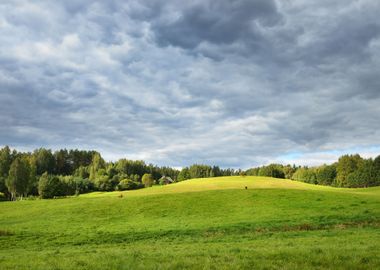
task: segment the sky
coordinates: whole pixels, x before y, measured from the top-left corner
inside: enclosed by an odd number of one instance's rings
[[[358,153],[365,157],[378,156],[380,151],[380,1],[368,0],[250,0],[190,1],[158,0],[101,1],[79,0],[51,1],[1,0],[0,5],[0,143],[26,152],[41,147],[54,149],[66,148],[93,149],[101,152],[108,161],[122,158],[141,159],[154,164],[181,167],[196,163],[217,164],[223,167],[246,168],[275,162],[314,165],[333,162],[344,153]]]

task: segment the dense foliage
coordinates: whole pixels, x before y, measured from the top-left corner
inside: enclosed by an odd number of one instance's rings
[[[246,175],[265,176],[280,178],[285,178],[309,183],[313,184],[326,185],[341,187],[363,187],[380,186],[380,156],[375,158],[363,159],[360,155],[356,154],[357,155],[345,155],[339,158],[338,162],[330,165],[325,165],[314,167],[299,167],[289,165],[273,164],[256,168],[252,168],[246,171]]]
[[[59,196],[75,195],[92,191],[108,191],[137,189],[151,186],[155,184],[167,184],[194,178],[200,178],[241,175],[265,176],[279,178],[285,178],[315,184],[343,187],[367,187],[380,185],[380,156],[374,159],[364,159],[358,155],[344,155],[334,164],[315,167],[305,167],[275,164],[250,169],[246,171],[230,169],[223,169],[217,166],[212,166],[201,164],[195,164],[180,170],[168,167],[160,167],[137,160],[121,159],[115,162],[106,162],[97,151],[71,150],[60,150],[53,152],[49,149],[40,148],[32,152],[25,153],[12,150],[7,146],[0,150],[0,200],[5,199],[14,200],[28,196],[39,196],[43,198],[53,198]],[[172,179],[169,181],[163,181],[166,177]]]
[[[162,176],[166,176],[176,181],[180,171],[169,167],[160,167],[145,163],[145,161],[121,159],[116,162],[106,162],[97,151],[70,150],[59,150],[54,152],[48,149],[41,148],[29,153],[23,153],[12,150],[7,146],[0,150],[0,199],[5,198],[13,200],[27,196],[39,196],[42,198],[53,198],[59,196],[73,195],[93,191],[106,191],[138,189],[144,187],[143,180],[143,176],[146,174],[150,176],[148,186],[155,184]]]

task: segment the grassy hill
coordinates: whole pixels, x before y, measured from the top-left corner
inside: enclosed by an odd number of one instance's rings
[[[380,267],[380,188],[356,189],[342,189],[311,185],[294,181],[261,177],[223,177],[204,179],[194,179],[166,186],[160,186],[134,191],[102,193],[92,193],[64,199],[9,202],[0,202],[0,269],[218,269],[375,269]]]

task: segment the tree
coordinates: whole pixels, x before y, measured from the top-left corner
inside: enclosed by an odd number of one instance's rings
[[[144,187],[144,185],[138,182],[133,181],[129,179],[124,179],[120,181],[116,188],[116,190],[121,190],[119,191],[126,190],[132,190],[142,188]]]
[[[6,181],[6,185],[10,194],[11,194],[11,200],[16,200],[17,196],[21,196],[26,195],[27,192],[30,175],[30,170],[28,162],[25,158],[21,157],[17,157],[11,164],[7,180]]]
[[[12,155],[9,147],[7,146],[6,146],[0,150],[0,177],[7,177],[9,172],[10,167],[12,162]]]
[[[0,177],[0,193],[2,193],[7,194],[8,192],[8,190],[6,184],[6,178],[1,176]]]
[[[142,179],[142,183],[143,183],[145,187],[150,187],[154,184],[154,180],[151,174],[147,174],[147,173],[143,175]]]
[[[316,169],[316,179],[318,183],[318,184],[325,185],[332,185],[335,180],[336,176],[336,165],[322,165]]]
[[[53,175],[50,175],[46,172],[41,175],[41,176],[39,180],[38,187],[38,192],[41,198],[52,198],[56,196],[60,196],[64,195],[63,191],[63,187],[58,177]]]
[[[377,185],[380,185],[380,155],[376,157],[373,162],[373,165],[376,172],[376,179]]]
[[[363,161],[358,168],[358,169],[348,175],[346,179],[346,186],[349,187],[368,187],[378,185],[379,183],[377,179],[377,172],[372,159],[368,159]]]
[[[57,151],[54,153],[55,163],[55,173],[59,175],[71,175],[73,171],[72,164],[69,153],[66,149],[61,150]]]
[[[212,169],[211,167],[207,165],[198,164],[194,164],[190,166],[189,170],[190,178],[205,178],[210,177],[210,171],[212,171]]]
[[[181,181],[186,180],[191,178],[189,170],[186,166],[185,168],[182,169],[178,175],[178,181]]]
[[[292,179],[292,177],[296,170],[296,167],[295,166],[287,165],[283,167],[282,170],[286,179]]]
[[[341,187],[345,187],[348,186],[347,182],[347,178],[349,174],[357,170],[363,161],[364,160],[360,157],[361,156],[357,154],[355,155],[345,155],[339,158],[337,165],[337,174],[336,181],[337,185]]]
[[[294,174],[293,173],[292,179],[308,183],[316,184],[318,183],[317,180],[316,173],[314,168],[302,167],[300,168],[298,168]]]
[[[96,179],[97,171],[100,169],[104,169],[105,167],[105,161],[104,161],[99,153],[95,153],[97,154],[94,154],[90,167],[89,179],[91,180],[95,180]]]
[[[79,178],[85,179],[89,178],[88,168],[83,166],[79,166],[74,172],[74,176],[81,177]]]
[[[261,167],[258,174],[260,176],[265,176],[277,178],[285,178],[285,175],[282,169],[282,165],[276,164],[269,164],[271,165]]]
[[[34,151],[34,155],[36,159],[37,171],[37,175],[41,175],[45,172],[47,172],[50,174],[54,173],[55,169],[55,159],[51,151],[43,148]]]
[[[246,171],[247,175],[254,176],[258,176],[260,168],[256,167],[258,168],[251,168]]]
[[[29,170],[29,180],[27,193],[30,194],[34,195],[38,195],[38,186],[37,169],[37,165],[35,156],[31,155],[28,156]]]

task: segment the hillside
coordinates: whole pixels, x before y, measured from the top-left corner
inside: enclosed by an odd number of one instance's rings
[[[64,199],[9,202],[0,202],[0,269],[203,269],[306,269],[310,268],[319,269],[374,269],[380,267],[380,256],[377,252],[380,248],[380,188],[356,189],[342,189],[313,185],[287,180],[259,177],[223,177],[190,180],[166,186],[159,186],[133,191],[102,193],[92,193]]]
[[[285,179],[280,179],[268,177],[246,176],[247,177],[234,176],[230,177],[202,178],[189,180],[165,186],[155,186],[151,188],[131,191],[117,192],[120,196],[120,193],[127,196],[143,196],[148,195],[171,194],[176,193],[197,192],[215,190],[238,189],[245,189],[246,186],[249,189],[285,189],[308,190],[347,193],[363,193],[376,195],[380,195],[380,187],[366,188],[338,188],[327,186],[313,185],[302,182]],[[81,196],[113,196],[116,194],[112,192],[93,192],[93,193]]]

